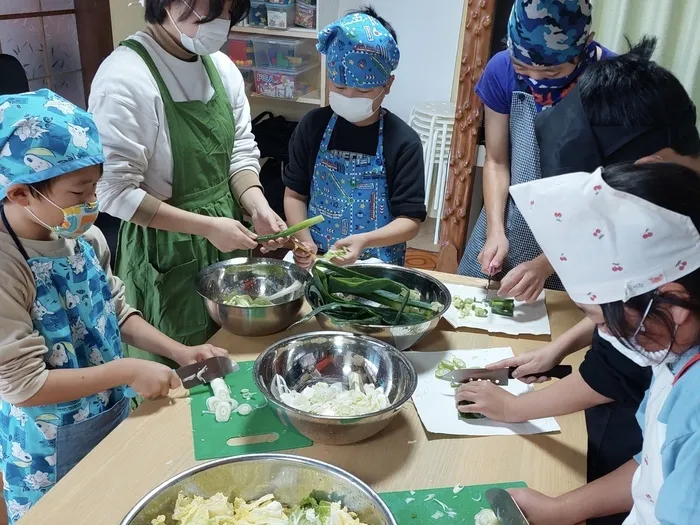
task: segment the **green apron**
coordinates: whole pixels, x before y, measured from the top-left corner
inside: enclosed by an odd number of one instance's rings
[[[201,345],[216,333],[217,327],[207,314],[203,300],[196,291],[196,281],[199,271],[208,265],[237,256],[248,256],[248,251],[222,253],[205,238],[183,233],[163,231],[124,221],[120,229],[116,263],[116,273],[126,284],[126,300],[143,314],[144,319],[175,340],[186,345]],[[232,196],[229,185],[229,171],[235,136],[235,125],[232,107],[220,77],[210,57],[201,57],[215,92],[208,104],[200,101],[174,102],[152,58],[141,44],[133,40],[126,40],[120,44],[136,52],[148,66],[159,87],[167,118],[174,164],[172,188],[172,196],[167,203],[180,209],[201,215],[242,220],[242,210]],[[172,366],[176,364],[130,346],[125,351],[126,356],[161,361]]]

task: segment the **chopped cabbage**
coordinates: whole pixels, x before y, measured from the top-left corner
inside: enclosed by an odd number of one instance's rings
[[[288,519],[283,507],[280,503],[274,500],[274,495],[269,494],[251,503],[246,503],[244,499],[235,498],[234,503],[234,509],[235,525],[288,525]]]
[[[475,517],[475,525],[500,525],[500,522],[493,511],[490,509],[482,509]]]
[[[218,493],[208,499],[198,496],[189,497],[180,492],[171,519],[181,525],[365,525],[354,514],[337,502],[316,501],[312,498],[308,498],[289,511],[270,494],[249,503],[237,497],[232,505],[223,494]],[[166,517],[162,515],[151,521],[151,525],[165,525]]]
[[[258,297],[254,299],[247,295],[233,292],[223,300],[223,304],[227,306],[240,307],[260,307],[271,306],[273,303],[265,297]]]
[[[290,391],[280,393],[280,398],[282,402],[291,407],[313,414],[335,417],[357,416],[379,411],[389,407],[390,403],[383,390],[367,383],[360,389],[345,390],[341,383],[331,384],[320,382],[306,388],[301,392]]]
[[[172,519],[182,525],[235,525],[233,506],[223,494],[218,493],[210,498],[206,499],[200,496],[186,496],[181,492],[178,497],[172,517]],[[157,516],[159,517],[151,521],[152,525],[161,525],[165,523],[165,516]]]

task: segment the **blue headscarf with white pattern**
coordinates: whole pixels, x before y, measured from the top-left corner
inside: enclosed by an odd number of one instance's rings
[[[91,115],[48,89],[42,89],[35,92],[14,95],[0,96],[0,201],[6,197],[8,187],[14,184],[32,184],[50,179],[88,167],[104,163],[104,156],[98,130]]]
[[[388,30],[376,19],[363,13],[355,13],[346,16],[323,29],[319,34],[317,48],[320,52],[327,55],[327,67],[330,78],[334,83],[351,88],[371,88],[383,86],[387,83],[392,73],[399,66],[400,52],[396,41]]]
[[[527,65],[550,66],[571,62],[585,51],[592,26],[592,8],[590,0],[516,0],[513,6],[508,25],[508,48],[512,57]]]

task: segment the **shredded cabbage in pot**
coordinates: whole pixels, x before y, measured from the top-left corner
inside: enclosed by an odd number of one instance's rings
[[[290,391],[280,393],[280,398],[282,402],[289,406],[312,414],[335,417],[358,416],[382,410],[390,406],[389,400],[382,389],[366,383],[361,389],[354,389],[348,390],[344,389],[342,383],[335,383],[331,384],[320,382],[306,388],[301,392]]]

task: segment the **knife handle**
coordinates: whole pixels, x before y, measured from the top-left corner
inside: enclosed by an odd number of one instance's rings
[[[558,365],[547,371],[530,374],[523,376],[519,379],[526,377],[533,377],[537,378],[544,377],[562,379],[566,377],[572,373],[572,366],[568,365]],[[509,377],[512,378],[512,374],[516,367],[511,367],[509,370]]]

